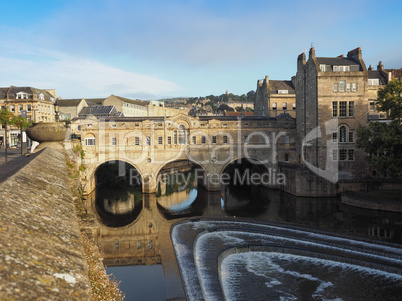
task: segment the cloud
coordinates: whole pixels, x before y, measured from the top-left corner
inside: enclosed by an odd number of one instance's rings
[[[58,95],[64,98],[75,97],[98,97],[107,96],[113,93],[118,94],[122,96],[129,95],[133,96],[137,95],[141,96],[156,97],[160,95],[172,94],[181,89],[178,85],[170,81],[151,76],[119,69],[93,60],[74,57],[61,53],[45,50],[41,51],[36,48],[31,52],[26,52],[24,56],[30,56],[25,59],[19,59],[2,56],[0,56],[0,64],[5,71],[0,77],[0,86],[17,85],[27,85],[39,88],[54,88],[58,89]]]

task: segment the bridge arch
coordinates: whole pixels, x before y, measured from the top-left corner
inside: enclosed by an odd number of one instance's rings
[[[100,166],[101,166],[106,163],[113,161],[117,162],[121,162],[129,165],[136,169],[139,174],[141,178],[142,184],[142,188],[144,191],[144,184],[143,171],[135,164],[127,160],[116,158],[105,158],[101,160],[100,160],[93,166],[87,172],[87,178],[85,190],[87,194],[88,194],[95,190],[97,185],[96,180],[96,173]]]

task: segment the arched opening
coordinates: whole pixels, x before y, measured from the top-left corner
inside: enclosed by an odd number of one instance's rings
[[[267,189],[272,181],[272,170],[258,160],[243,158],[233,161],[224,168],[221,174],[221,208],[230,215],[243,216],[250,216],[257,215],[266,210],[265,198],[261,198],[262,190]]]
[[[98,214],[104,224],[111,227],[120,227],[132,223],[138,216],[142,209],[142,179],[140,174],[136,168],[126,162],[114,160],[106,162],[100,165],[95,172],[96,189],[95,190],[95,207]]]
[[[178,160],[165,164],[160,170],[157,177],[157,204],[160,211],[167,219],[189,216],[200,215],[205,207],[202,201],[200,202],[198,197],[199,189],[201,189],[202,183],[205,178],[205,172],[202,167],[188,160]]]

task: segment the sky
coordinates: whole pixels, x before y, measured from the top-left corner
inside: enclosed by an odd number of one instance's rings
[[[2,17],[0,21],[0,87],[17,86],[29,86],[41,89],[57,89],[57,96],[63,98],[90,98],[107,97],[112,94],[135,99],[152,100],[174,97],[195,97],[211,95],[220,95],[227,92],[240,95],[256,89],[257,81],[267,75],[274,80],[289,80],[295,75],[297,56],[314,45],[317,57],[336,57],[360,46],[367,66],[372,64],[375,68],[380,60],[386,68],[402,68],[402,36],[400,28],[400,16],[402,12],[402,0],[344,0],[332,1],[322,0],[306,1],[210,0],[42,0],[8,1],[2,0],[0,6]]]

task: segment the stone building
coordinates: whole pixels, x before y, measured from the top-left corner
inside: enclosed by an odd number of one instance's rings
[[[55,114],[54,105],[56,97],[56,90],[52,89],[39,89],[31,87],[23,87],[9,86],[11,87],[0,88],[0,107],[8,110],[17,116],[26,114],[27,121],[40,122],[55,122]],[[9,146],[17,146],[19,131],[16,127],[11,127],[7,139],[6,139],[4,130],[0,124],[0,141],[3,145],[5,140],[7,140]]]
[[[293,81],[277,80],[270,80],[267,75],[264,80],[258,80],[257,84],[255,104],[254,107],[254,115],[263,116],[275,117],[283,113],[287,113],[294,118],[296,117],[296,103],[295,90]]]
[[[70,120],[79,116],[79,114],[83,108],[88,106],[87,101],[83,98],[81,99],[58,99],[55,104],[55,109],[57,113],[58,111],[59,116],[59,120]]]
[[[371,66],[367,69],[362,56],[362,50],[357,48],[348,52],[346,56],[342,55],[335,57],[316,57],[314,48],[310,48],[308,61],[305,52],[299,55],[297,61],[297,72],[291,81],[271,81],[267,75],[263,81],[259,80],[257,86],[254,114],[272,117],[276,114],[284,112],[285,107],[284,103],[295,102],[294,110],[286,110],[292,117],[296,118],[296,135],[297,139],[295,153],[297,166],[288,167],[282,164],[282,171],[286,172],[289,180],[293,177],[296,184],[293,193],[300,194],[297,190],[303,191],[303,187],[312,187],[315,195],[331,194],[334,190],[331,183],[339,181],[355,181],[372,176],[373,172],[365,160],[366,154],[356,146],[356,130],[361,126],[365,126],[369,122],[375,121],[386,122],[387,118],[386,112],[378,112],[375,106],[378,90],[386,85],[392,79],[402,77],[402,69],[385,69],[380,61],[376,70]],[[326,182],[320,179],[325,179],[331,182]],[[286,93],[280,90],[288,90]],[[297,173],[301,175],[295,177]]]

